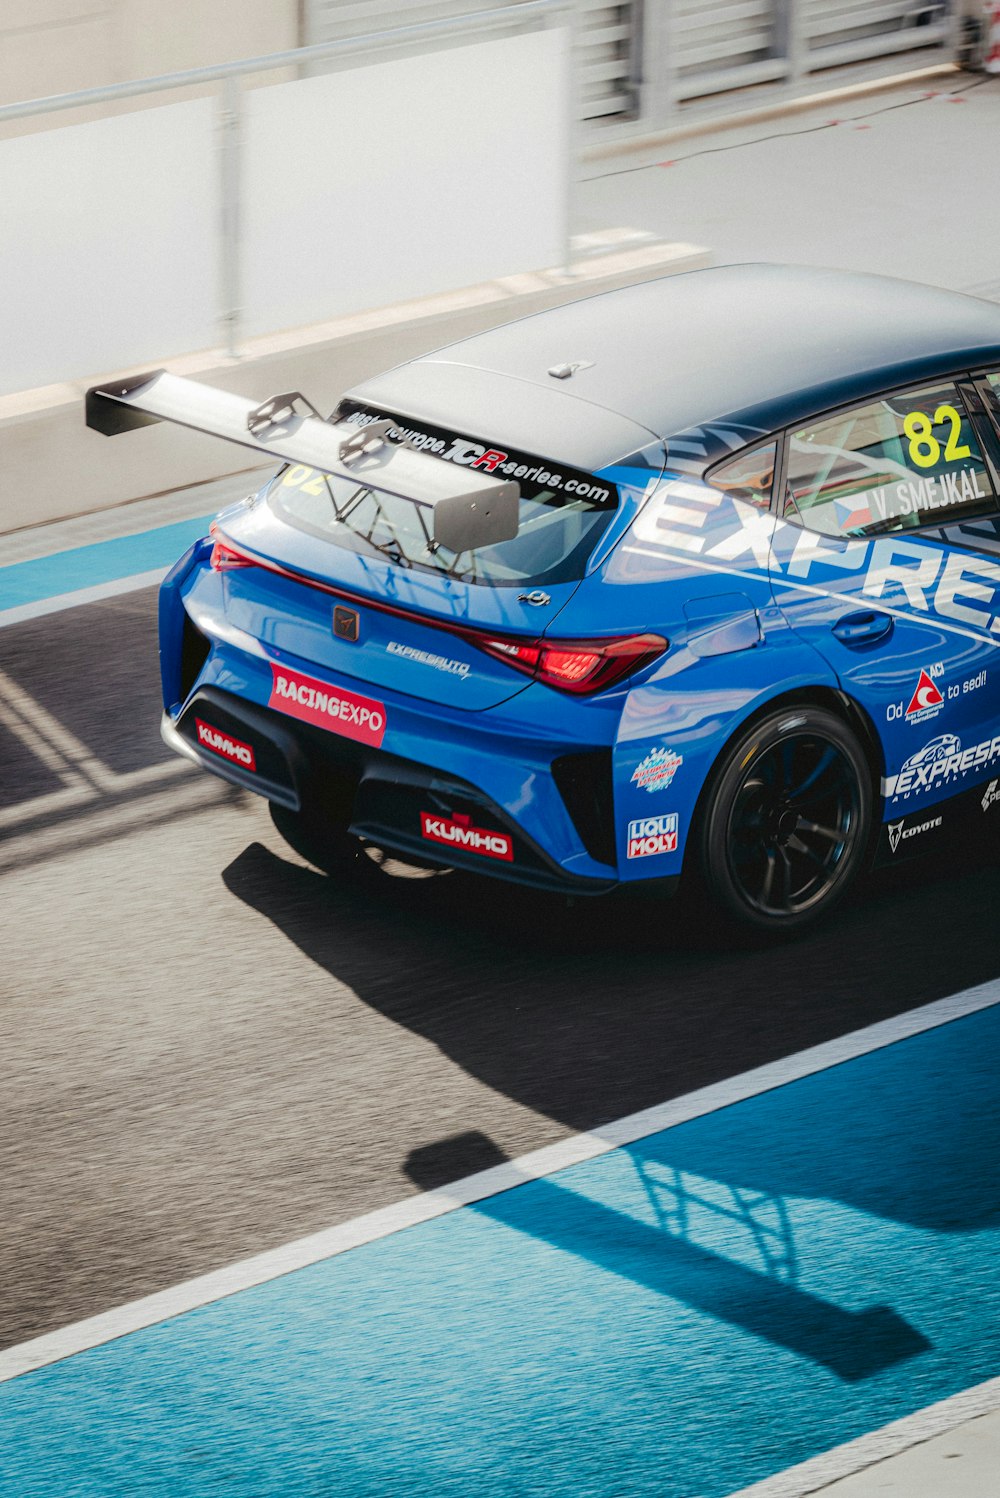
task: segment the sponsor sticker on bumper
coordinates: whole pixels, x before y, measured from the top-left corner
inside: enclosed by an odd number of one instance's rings
[[[673,813],[629,821],[628,826],[627,858],[631,859],[641,857],[676,852],[678,839],[678,814]]]
[[[272,663],[272,688],[268,705],[289,715],[337,734],[374,747],[381,747],[386,725],[386,710],[384,704]]]
[[[256,772],[256,764],[254,752],[250,745],[234,738],[200,719],[195,718],[198,745],[208,749],[248,770]]]
[[[649,752],[636,768],[631,778],[633,784],[651,793],[666,789],[670,786],[677,771],[683,765],[683,756],[667,747],[660,747]]]
[[[421,832],[424,839],[458,848],[484,856],[505,861],[513,861],[513,849],[511,837],[505,832],[476,827],[471,824],[471,818],[460,815],[449,817],[421,812]]]

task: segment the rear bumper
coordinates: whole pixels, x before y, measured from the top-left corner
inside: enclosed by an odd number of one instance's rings
[[[566,893],[602,894],[619,886],[612,867],[604,879],[568,873],[499,804],[471,782],[421,763],[313,727],[210,684],[196,689],[175,720],[164,713],[160,732],[168,746],[216,775],[309,817],[330,814],[357,836],[428,865],[461,868],[534,887]]]

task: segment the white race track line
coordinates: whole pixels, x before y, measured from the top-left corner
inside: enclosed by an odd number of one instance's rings
[[[39,1337],[0,1352],[0,1383],[357,1247],[427,1221],[690,1120],[695,1119],[988,1008],[1000,1003],[1000,979],[978,986],[611,1123],[594,1132],[574,1136],[428,1193],[423,1193]],[[938,1424],[928,1431],[900,1437],[899,1450],[950,1427]],[[810,1489],[756,1487],[755,1498],[773,1498]],[[969,1418],[968,1408],[958,1406],[952,1425]],[[908,1428],[911,1421],[902,1421],[888,1430]],[[862,1467],[874,1458],[865,1455],[857,1464]],[[865,1446],[857,1441],[843,1451]]]
[[[1000,1409],[1000,1378],[994,1378],[891,1423],[879,1430],[840,1446],[774,1476],[730,1494],[728,1498],[802,1498],[913,1447],[949,1432],[968,1421]],[[953,1494],[962,1491],[962,1477],[958,1474]],[[885,1484],[885,1493],[902,1492],[896,1486]]]
[[[42,599],[26,604],[0,610],[0,628],[86,604],[145,588],[159,585],[170,569],[165,567]]]

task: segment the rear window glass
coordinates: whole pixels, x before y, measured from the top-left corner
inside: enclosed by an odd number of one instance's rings
[[[390,437],[405,436],[414,447],[479,473],[518,481],[521,491],[518,535],[510,540],[458,554],[432,543],[425,508],[407,500],[297,464],[279,472],[269,491],[269,503],[283,519],[330,542],[366,555],[380,555],[401,567],[444,572],[465,582],[496,586],[553,583],[582,577],[589,555],[618,505],[617,488],[587,473],[385,413],[345,402],[334,415],[337,421],[351,420],[360,427],[388,418],[397,424]]]

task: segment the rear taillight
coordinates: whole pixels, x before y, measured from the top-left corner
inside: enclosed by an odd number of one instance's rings
[[[249,556],[221,537],[214,523],[210,531],[214,544],[209,563],[216,572],[256,566],[356,604],[460,636],[498,660],[551,687],[574,694],[589,695],[609,688],[653,661],[669,648],[669,642],[658,634],[650,633],[594,640],[529,640],[491,635],[477,629],[429,616],[377,599],[365,597],[289,569],[276,562]]]
[[[470,632],[467,638],[485,652],[547,685],[573,694],[588,695],[608,688],[651,662],[667,650],[668,642],[662,637],[652,633],[599,640],[546,640],[524,641],[497,638]]]
[[[220,572],[254,565],[252,559],[237,551],[217,539],[213,547],[210,558],[210,565],[212,569]]]

